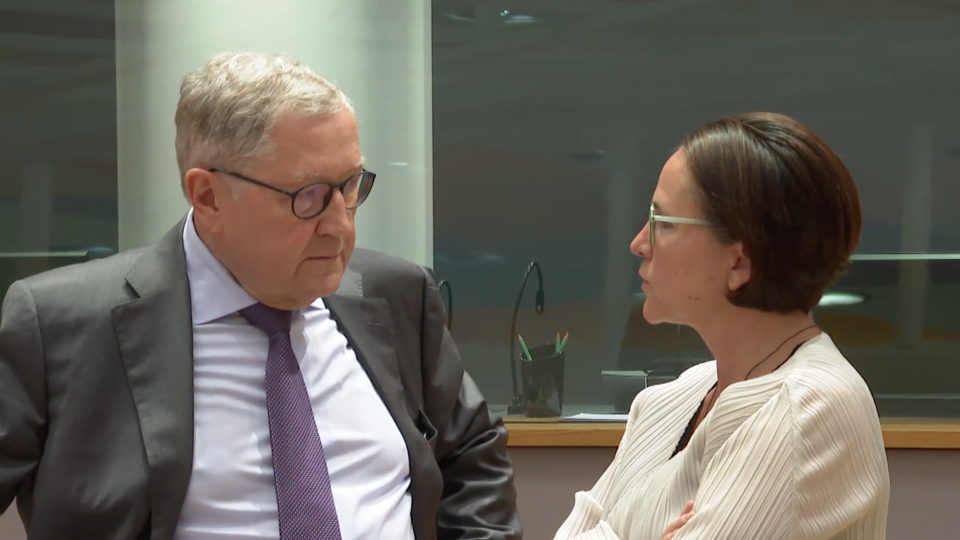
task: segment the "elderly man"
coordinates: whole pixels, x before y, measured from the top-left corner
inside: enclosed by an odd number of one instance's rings
[[[478,389],[462,369],[457,350],[444,325],[443,308],[431,279],[418,265],[355,247],[354,215],[374,186],[375,174],[364,169],[355,115],[344,93],[300,63],[284,57],[255,54],[221,54],[183,81],[176,116],[176,148],[183,190],[192,207],[185,219],[153,246],[15,282],[4,299],[0,332],[0,512],[16,497],[30,539],[341,539],[513,539],[521,537],[504,426],[491,416]]]

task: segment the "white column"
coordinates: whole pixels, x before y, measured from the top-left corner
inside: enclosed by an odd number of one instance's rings
[[[901,251],[908,253],[921,253],[929,251],[931,224],[933,163],[933,131],[931,125],[922,125],[911,130],[907,143],[907,172],[902,191]],[[928,261],[900,261],[899,268],[896,343],[898,347],[905,349],[913,348],[921,343],[927,302],[929,275]]]
[[[631,308],[634,301],[630,292],[630,284],[633,278],[632,271],[637,259],[630,251],[629,244],[638,231],[635,227],[637,213],[642,211],[643,204],[639,203],[641,183],[640,144],[637,135],[631,133],[620,137],[614,150],[612,176],[607,188],[608,223],[605,286],[603,310],[603,369],[615,369]]]
[[[383,2],[379,0],[133,0],[116,2],[117,30],[119,197],[119,248],[128,249],[153,242],[180,219],[188,207],[181,193],[174,151],[174,114],[182,75],[201,67],[213,54],[234,49],[288,53],[339,85],[354,100],[361,126],[361,144],[370,169],[379,174],[372,196],[357,213],[358,245],[401,256],[423,265],[432,265],[432,127],[430,1]]]

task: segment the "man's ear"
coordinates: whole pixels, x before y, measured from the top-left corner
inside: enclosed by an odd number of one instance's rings
[[[216,235],[220,227],[221,217],[221,204],[223,200],[225,187],[214,174],[204,169],[193,168],[187,171],[184,176],[184,191],[193,209],[195,223],[202,226],[203,230]]]
[[[731,265],[728,274],[728,289],[732,291],[740,288],[750,281],[751,273],[751,263],[749,258],[745,252],[742,242],[735,242],[729,246],[731,258]]]

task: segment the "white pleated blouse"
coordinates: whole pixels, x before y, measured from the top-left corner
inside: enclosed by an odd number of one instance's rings
[[[665,528],[679,516],[687,500],[695,500],[695,515],[676,535],[674,540],[884,540],[889,496],[889,476],[877,408],[866,384],[825,333],[807,342],[774,373],[728,386],[682,451],[672,456],[690,420],[717,379],[715,361],[691,367],[675,381],[643,390],[632,403],[626,430],[614,460],[591,491],[576,493],[574,509],[555,536],[555,540],[660,540]]]

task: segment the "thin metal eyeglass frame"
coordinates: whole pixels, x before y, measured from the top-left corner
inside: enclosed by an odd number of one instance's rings
[[[712,222],[702,219],[666,216],[655,214],[655,208],[651,203],[649,213],[649,228],[650,248],[653,249],[655,245],[655,238],[656,222],[697,225],[710,226],[714,225]]]
[[[355,205],[348,205],[346,209],[353,209],[359,207],[366,199],[372,190],[376,177],[376,173],[365,169],[352,175],[338,184],[332,184],[321,181],[313,182],[293,191],[288,191],[239,173],[219,168],[205,169],[211,173],[225,174],[246,182],[253,184],[290,197],[291,203],[291,212],[300,219],[310,219],[322,213],[328,207],[335,189],[342,193],[346,185],[359,176],[358,192],[363,185],[365,176],[368,180],[370,187],[365,195],[357,201]],[[331,189],[323,199],[323,203],[318,211],[308,216],[300,216],[295,209],[295,199],[301,192],[318,185],[328,185]]]

